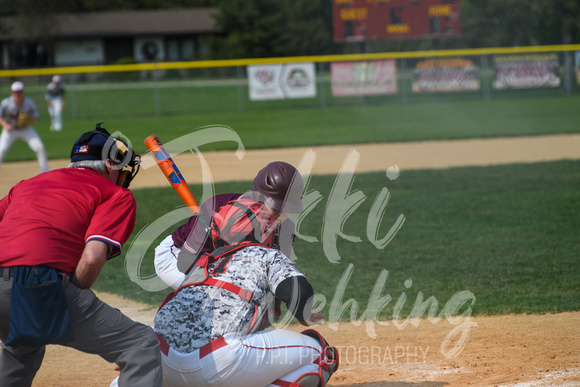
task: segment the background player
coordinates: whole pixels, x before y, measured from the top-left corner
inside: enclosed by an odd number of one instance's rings
[[[50,131],[62,131],[62,111],[65,105],[65,89],[61,82],[62,80],[59,75],[54,75],[51,82],[47,86],[45,94],[48,110],[51,120]]]
[[[324,317],[316,310],[312,310],[313,288],[305,277],[283,253],[271,248],[274,230],[278,227],[280,219],[274,220],[266,205],[243,199],[224,206],[213,217],[211,225],[212,234],[219,260],[209,260],[206,266],[200,265],[206,255],[199,259],[181,287],[164,301],[155,318],[155,326],[161,345],[165,386],[212,386],[219,387],[294,386],[323,387],[338,366],[336,352],[316,331],[308,330],[301,333],[280,329],[265,329],[272,321],[271,314],[263,314],[262,310],[271,310],[270,304],[280,301],[285,303],[289,311],[304,325],[315,325]]]
[[[41,172],[47,172],[49,168],[47,157],[43,142],[38,134],[31,125],[38,121],[39,115],[36,105],[30,98],[24,96],[24,86],[22,82],[16,81],[11,86],[11,96],[4,99],[0,105],[0,123],[3,128],[0,138],[0,165],[6,154],[15,140],[20,139],[28,143],[29,148],[35,152],[39,163]]]
[[[182,282],[186,273],[200,253],[213,251],[213,243],[205,226],[209,224],[213,215],[223,206],[234,200],[244,196],[265,204],[271,211],[274,218],[282,216],[285,220],[289,213],[302,213],[303,178],[292,164],[275,160],[259,171],[254,180],[252,195],[245,195],[238,193],[223,194],[217,195],[205,201],[201,207],[202,222],[198,222],[198,216],[192,216],[189,220],[164,239],[155,249],[155,267],[157,275],[168,285],[176,289]],[[293,222],[288,219],[281,223],[272,246],[280,249],[286,256],[290,256],[295,226]]]
[[[0,352],[0,387],[21,387],[30,386],[42,362],[47,344],[59,344],[92,354],[97,354],[107,361],[116,363],[120,369],[121,386],[162,386],[160,355],[158,341],[151,327],[131,320],[118,310],[100,301],[90,289],[107,261],[117,256],[134,228],[136,212],[136,204],[132,194],[126,187],[138,170],[139,160],[128,144],[112,136],[97,124],[97,129],[83,134],[72,147],[70,168],[57,169],[20,182],[0,202],[0,276],[0,338],[3,343]]]

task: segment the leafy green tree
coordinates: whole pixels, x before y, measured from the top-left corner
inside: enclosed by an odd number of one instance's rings
[[[536,36],[541,44],[568,44],[580,42],[580,2],[577,0],[531,0],[532,8],[537,18],[537,24],[538,28]]]
[[[278,56],[280,52],[279,47],[285,45],[282,34],[283,26],[283,17],[279,0],[260,0],[256,1],[236,0],[216,1],[219,12],[216,17],[216,24],[222,28],[222,36],[213,40],[212,47],[216,56],[221,58],[266,57]]]
[[[463,44],[467,47],[494,47],[536,45],[567,44],[580,41],[580,2],[573,0],[463,0],[461,4],[461,12],[463,36]]]
[[[287,46],[284,48],[288,55],[319,55],[332,54],[336,53],[340,46],[334,43],[333,38],[332,5],[332,1],[292,0],[286,0],[282,2],[285,25],[283,33],[286,37]]]
[[[216,21],[223,31],[223,35],[215,39],[212,46],[215,54],[218,58],[269,57],[323,54],[336,52],[336,47],[332,37],[332,1],[286,0],[219,0],[214,3],[219,11]]]

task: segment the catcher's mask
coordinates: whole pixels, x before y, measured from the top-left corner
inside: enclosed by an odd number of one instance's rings
[[[111,159],[115,164],[115,168],[120,170],[118,179],[116,184],[124,188],[128,188],[132,180],[139,171],[141,156],[135,153],[129,144],[120,138],[111,136],[107,130],[101,127],[102,123],[98,123],[95,130],[85,133],[79,137],[73,146],[71,152],[71,162],[75,162],[87,160],[104,160]]]
[[[211,223],[211,232],[214,248],[226,246],[235,246],[244,243],[257,243],[271,248],[274,244],[276,230],[275,221],[272,217],[270,211],[261,203],[243,199],[239,200],[233,201],[222,207],[213,217]]]

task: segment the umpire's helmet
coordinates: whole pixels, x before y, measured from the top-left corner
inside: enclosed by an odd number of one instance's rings
[[[253,187],[253,199],[258,202],[265,203],[275,210],[284,212],[295,213],[301,213],[303,209],[302,198],[304,186],[303,180],[301,175],[295,167],[288,163],[280,161],[276,161],[268,164],[267,166],[260,170],[254,180]]]
[[[97,123],[95,130],[84,133],[75,141],[71,150],[71,163],[75,163],[85,161],[112,160],[120,171],[118,185],[127,188],[132,180],[139,171],[141,156],[135,153],[130,145],[125,141],[118,137],[112,136],[105,128],[101,127],[101,123]]]

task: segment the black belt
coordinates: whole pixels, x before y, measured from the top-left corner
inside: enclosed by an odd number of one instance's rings
[[[8,281],[12,276],[13,278],[13,274],[16,268],[16,266],[12,267],[6,267],[0,268],[1,269],[3,270],[3,277],[5,281]],[[31,267],[34,269],[34,275],[37,276],[38,276],[38,268],[43,266],[28,266]],[[21,266],[19,267],[23,267],[25,266]]]

